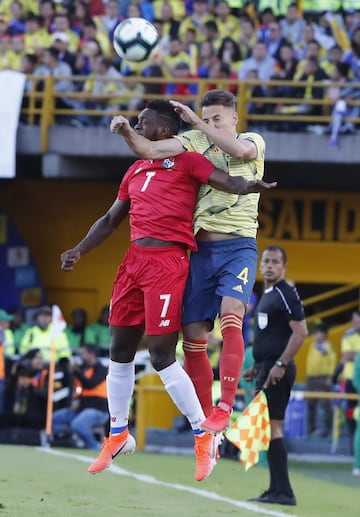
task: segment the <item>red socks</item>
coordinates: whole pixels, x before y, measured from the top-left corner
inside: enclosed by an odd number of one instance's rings
[[[207,354],[207,341],[190,339],[184,338],[183,342],[184,358],[184,368],[193,382],[196,392],[205,415],[207,417],[211,414],[213,407],[212,394],[213,372],[212,367]]]
[[[222,407],[227,406],[231,409],[232,408],[239,381],[244,355],[244,343],[242,331],[242,318],[236,314],[232,313],[226,313],[221,315],[220,322],[220,326],[223,339],[223,346],[220,358],[220,371],[221,393],[221,398],[220,403]]]

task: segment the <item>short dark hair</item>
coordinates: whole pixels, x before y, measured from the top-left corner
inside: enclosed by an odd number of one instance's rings
[[[285,250],[285,249],[280,246],[276,245],[270,245],[263,250],[265,251],[280,252],[284,264],[287,264],[287,254]]]
[[[161,100],[153,100],[148,102],[146,108],[150,109],[156,112],[161,119],[166,119],[166,123],[169,127],[169,131],[173,136],[179,132],[181,125],[181,120],[180,115],[176,112],[174,108],[169,101]]]
[[[200,104],[201,107],[205,107],[215,105],[221,105],[225,107],[233,108],[235,112],[237,109],[237,102],[235,96],[231,92],[221,89],[213,89],[205,93],[202,98]]]

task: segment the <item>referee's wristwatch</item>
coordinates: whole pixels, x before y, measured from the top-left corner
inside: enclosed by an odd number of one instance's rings
[[[275,361],[275,365],[277,366],[285,369],[287,366],[286,362],[285,364],[281,359],[279,359]]]

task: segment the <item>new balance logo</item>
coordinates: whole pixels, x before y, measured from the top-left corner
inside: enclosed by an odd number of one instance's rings
[[[232,289],[239,292],[243,293],[243,289],[241,285],[236,285],[238,286],[234,286]]]
[[[160,325],[159,323],[159,327],[168,327],[170,324],[170,320],[161,320]]]

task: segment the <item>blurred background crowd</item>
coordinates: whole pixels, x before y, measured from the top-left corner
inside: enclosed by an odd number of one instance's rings
[[[325,107],[309,103],[263,105],[249,101],[247,110],[259,113],[293,113],[316,115],[327,109],[329,113],[340,98],[346,100],[359,98],[359,89],[353,86],[360,78],[360,0],[304,0],[297,2],[286,0],[187,0],[138,0],[0,0],[0,70],[11,69],[38,76],[61,76],[55,87],[56,92],[82,91],[85,95],[79,101],[57,98],[58,107],[119,110],[136,110],[141,108],[147,93],[194,95],[198,90],[197,78],[205,78],[215,81],[207,87],[226,87],[236,93],[239,82],[246,80],[299,80],[305,83],[293,88],[281,85],[274,87],[255,85],[248,95],[260,98],[265,96],[317,99],[327,96],[330,100],[329,106]],[[152,22],[160,35],[160,42],[149,60],[141,63],[128,63],[116,55],[112,45],[115,27],[127,17],[142,17]],[[77,125],[108,124],[108,117],[80,117],[74,119]],[[338,87],[320,88],[310,86],[313,81],[338,81]],[[140,81],[143,76],[164,78],[160,83],[145,84]],[[347,106],[347,116],[357,117],[359,107]],[[342,132],[356,132],[356,127],[351,123],[342,128]],[[272,129],[288,130],[287,125],[274,123]],[[225,79],[236,79],[235,83],[229,86],[221,82]],[[44,84],[40,79],[35,87],[40,91]],[[185,79],[196,79],[193,83],[181,82]],[[80,81],[73,80],[77,77],[86,77]],[[96,102],[90,97],[97,94]],[[122,84],[121,77],[128,77]]]

